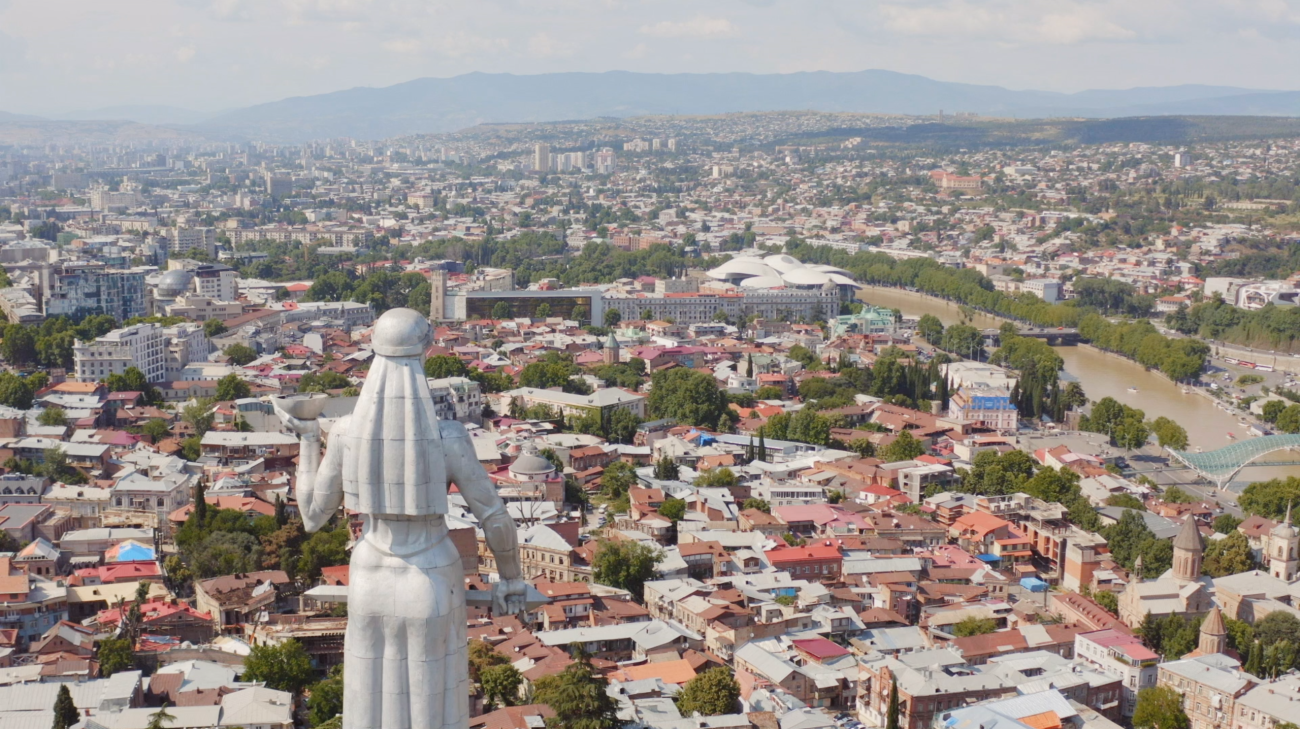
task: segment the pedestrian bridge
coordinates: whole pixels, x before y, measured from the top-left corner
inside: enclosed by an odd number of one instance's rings
[[[1295,457],[1282,461],[1272,460],[1257,465],[1275,466],[1280,465],[1300,465],[1300,434],[1279,434],[1245,439],[1215,450],[1197,453],[1166,448],[1172,457],[1214,483],[1221,489],[1225,488],[1240,471],[1266,455],[1279,451],[1292,451]]]

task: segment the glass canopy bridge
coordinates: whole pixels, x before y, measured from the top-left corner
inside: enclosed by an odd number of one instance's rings
[[[1166,448],[1172,457],[1208,480],[1214,482],[1220,490],[1224,489],[1241,470],[1253,464],[1265,455],[1280,451],[1290,451],[1293,455],[1285,460],[1270,460],[1254,465],[1267,466],[1279,466],[1300,465],[1300,434],[1281,434],[1246,439],[1215,450],[1203,452],[1189,452]]]

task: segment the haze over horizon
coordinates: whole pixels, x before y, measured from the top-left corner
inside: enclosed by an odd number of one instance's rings
[[[849,71],[881,69],[946,81],[1058,92],[1195,84],[1283,90],[1298,88],[1292,70],[1300,65],[1300,7],[1280,0],[1145,0],[1139,3],[1105,0],[921,0],[906,2],[834,0],[713,0],[709,2],[608,0],[596,3],[573,0],[452,2],[441,0],[136,0],[130,8],[81,0],[50,0],[39,4],[0,0],[0,111],[48,116],[138,105],[179,107],[209,113],[287,98],[476,72],[525,74],[622,70],[646,73]]]

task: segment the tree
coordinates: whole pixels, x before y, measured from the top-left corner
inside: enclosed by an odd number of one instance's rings
[[[484,641],[471,638],[468,642],[468,660],[471,679],[476,682],[480,681],[482,673],[492,667],[509,664],[509,660],[490,644]]]
[[[484,698],[489,702],[495,703],[499,700],[501,704],[508,706],[515,704],[523,678],[521,674],[514,666],[508,664],[493,666],[482,671],[480,675],[480,684],[483,690]]]
[[[37,421],[43,426],[56,427],[66,427],[67,423],[66,412],[61,408],[55,407],[51,407],[41,411]]]
[[[1258,515],[1275,520],[1283,518],[1290,503],[1300,503],[1300,478],[1292,476],[1285,479],[1273,479],[1269,481],[1251,483],[1243,491],[1237,502],[1244,513]]]
[[[249,655],[245,658],[243,680],[264,682],[268,688],[290,692],[296,694],[313,682],[315,675],[310,658],[300,642],[293,640],[289,640],[277,645],[261,645],[252,647]]]
[[[717,430],[730,421],[729,403],[724,392],[719,389],[713,375],[686,367],[679,367],[654,373],[648,404],[655,417],[672,419],[684,424]]]
[[[595,672],[587,656],[579,649],[575,661],[559,673],[545,676],[534,682],[533,702],[548,705],[557,715],[546,720],[549,729],[617,729],[621,724],[617,715],[618,703],[607,694],[608,681]]]
[[[770,514],[771,508],[769,503],[761,498],[751,497],[745,500],[742,505],[742,510],[755,509]]]
[[[129,639],[120,637],[106,639],[100,642],[97,649],[96,656],[100,666],[100,677],[108,677],[120,671],[131,669],[134,665],[134,659],[133,646]]]
[[[1189,729],[1190,722],[1182,707],[1182,695],[1174,689],[1164,686],[1142,689],[1139,693],[1132,721],[1135,729]]]
[[[460,358],[448,355],[437,355],[424,360],[424,370],[427,377],[438,379],[453,377],[468,377],[469,369]]]
[[[892,442],[880,449],[880,458],[887,462],[895,462],[915,459],[925,453],[925,448],[922,443],[913,437],[909,431],[904,430],[899,433]]]
[[[954,625],[953,635],[959,638],[985,634],[997,631],[997,624],[995,620],[987,618],[982,619],[973,617],[968,617]]]
[[[944,326],[938,318],[931,314],[927,314],[922,316],[918,323],[917,333],[931,345],[938,346],[942,341],[944,330]]]
[[[493,306],[491,312],[491,318],[495,320],[503,320],[511,317],[511,309],[508,303],[504,301],[498,301]]]
[[[1108,590],[1103,590],[1094,594],[1093,598],[1096,602],[1113,615],[1118,615],[1118,594]]]
[[[1186,430],[1180,425],[1166,417],[1160,416],[1153,421],[1150,430],[1156,434],[1160,446],[1184,451],[1188,446],[1188,436]]]
[[[1202,566],[1203,574],[1213,577],[1223,577],[1253,570],[1257,566],[1247,537],[1239,531],[1234,531],[1226,537],[1218,540],[1209,540],[1205,548]]]
[[[168,705],[165,701],[164,704],[155,712],[150,714],[148,723],[146,725],[146,729],[166,729],[170,724],[176,720],[175,716],[168,713],[166,709]]]
[[[257,359],[258,355],[256,351],[247,345],[240,343],[236,343],[227,347],[223,350],[223,354],[228,357],[230,362],[237,366],[244,366]]]
[[[727,488],[739,485],[739,480],[735,473],[729,468],[725,467],[718,467],[701,472],[694,482],[695,487],[708,488]]]
[[[621,323],[622,317],[621,313],[616,309],[606,309],[603,318],[603,323],[606,328],[615,328]]]
[[[580,323],[589,319],[590,315],[589,309],[583,305],[576,305],[571,312],[571,318]]]
[[[80,715],[69,690],[67,683],[61,683],[53,709],[54,713],[53,729],[69,729],[80,722]]]
[[[12,365],[21,367],[35,363],[37,358],[37,343],[32,328],[14,323],[3,327],[3,341],[0,345],[0,350],[6,361]]]
[[[1216,518],[1212,525],[1215,532],[1226,535],[1230,534],[1236,530],[1242,521],[1239,517],[1225,513]]]
[[[1288,405],[1282,400],[1281,399],[1270,400],[1263,405],[1262,410],[1262,418],[1269,423],[1276,423],[1278,418]]]
[[[32,388],[25,380],[10,372],[0,372],[0,404],[21,410],[31,409],[34,395]]]
[[[227,328],[224,323],[220,320],[214,318],[205,321],[203,327],[205,334],[209,339],[217,337],[227,332]]]
[[[1294,645],[1300,644],[1300,620],[1288,613],[1281,611],[1276,611],[1270,613],[1255,624],[1255,634],[1263,646],[1269,646],[1286,640]]]
[[[679,467],[670,457],[664,456],[655,462],[654,471],[654,478],[658,480],[676,480],[679,476]]]
[[[170,436],[170,427],[162,418],[153,418],[146,422],[142,427],[142,434],[146,435],[155,443]]]
[[[887,717],[885,729],[899,729],[900,725],[900,708],[897,684],[896,680],[891,682],[889,703],[887,710]]]
[[[680,499],[669,497],[661,504],[657,512],[665,518],[669,519],[674,524],[683,519],[686,513],[686,502]]]
[[[318,727],[335,717],[340,716],[343,710],[343,685],[342,666],[336,666],[331,672],[329,677],[312,685],[307,703],[310,723],[312,727]]]
[[[699,674],[686,683],[676,698],[677,708],[685,718],[697,713],[704,716],[714,716],[734,713],[740,694],[740,688],[733,676],[731,670],[725,667],[716,667]]]
[[[544,319],[551,317],[551,307],[549,303],[544,302],[537,305],[534,314],[535,318]]]
[[[638,601],[642,599],[644,583],[653,578],[656,572],[656,566],[662,554],[659,550],[636,542],[602,540],[597,546],[592,562],[592,570],[593,580],[599,584],[626,590],[632,594]]]
[[[605,466],[600,479],[603,493],[610,498],[617,498],[628,493],[631,486],[635,481],[635,473],[631,465],[623,461],[615,461]]]
[[[218,401],[230,401],[249,397],[251,393],[251,389],[248,383],[241,379],[237,374],[233,372],[221,378],[218,382],[216,393],[216,397]]]

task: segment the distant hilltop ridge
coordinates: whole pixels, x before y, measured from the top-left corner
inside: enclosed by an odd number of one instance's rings
[[[1164,115],[1300,116],[1300,92],[1199,85],[1087,91],[1069,94],[937,81],[926,77],[881,70],[853,72],[658,74],[622,72],[521,75],[474,73],[448,78],[423,78],[382,88],[361,87],[312,96],[294,97],[208,116],[164,107],[123,107],[62,115],[60,119],[91,119],[98,113],[147,124],[160,124],[212,138],[295,142],[334,137],[377,139],[410,134],[447,132],[487,123],[521,123],[650,115],[699,115],[762,111],[810,111],[932,115],[942,112],[1018,118],[1084,117],[1093,118]]]

